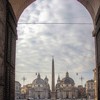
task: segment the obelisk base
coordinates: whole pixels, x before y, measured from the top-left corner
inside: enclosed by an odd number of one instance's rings
[[[56,100],[56,92],[52,91],[54,92],[51,92],[51,100]]]

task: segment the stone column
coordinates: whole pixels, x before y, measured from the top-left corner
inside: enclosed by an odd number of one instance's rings
[[[5,43],[5,39],[6,27],[6,0],[0,0],[0,100],[4,100],[4,93],[5,79],[5,74],[4,61],[4,51],[5,45],[4,47]]]
[[[96,84],[97,82],[96,87],[97,91],[95,92],[97,93],[95,99],[96,100],[100,100],[100,8],[99,6],[98,12],[95,19],[95,28],[93,32],[93,36],[95,37],[95,44],[96,58],[96,73],[97,71],[96,76],[97,79],[95,80],[97,81]]]

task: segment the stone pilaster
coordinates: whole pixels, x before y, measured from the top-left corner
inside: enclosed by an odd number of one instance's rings
[[[16,29],[17,25],[17,22],[12,8],[9,2],[7,2],[6,9],[7,7],[6,12],[6,28],[5,43],[5,56],[4,54],[5,58],[5,63],[4,61],[5,67],[5,74],[6,72],[5,77],[5,85],[6,83],[5,88],[5,93],[4,100],[14,100],[15,98],[15,57],[16,51],[15,53],[16,49],[16,45],[17,33]]]
[[[96,75],[96,79],[97,77],[96,82],[96,90],[97,88],[96,93],[97,93],[95,99],[96,100],[100,100],[100,9],[99,7],[98,12],[95,19],[95,27],[93,33],[93,35],[95,39],[95,45],[96,59],[96,72],[97,70]]]
[[[5,45],[4,47],[5,43],[5,39],[6,27],[6,0],[0,0],[0,100],[4,100],[4,93],[5,79],[5,73],[4,60],[4,54],[5,50],[4,52]]]

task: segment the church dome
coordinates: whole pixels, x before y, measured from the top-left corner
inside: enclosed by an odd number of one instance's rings
[[[40,87],[44,87],[46,84],[46,83],[40,76],[40,74],[38,74],[36,79],[32,82],[32,87],[38,87],[36,86]]]
[[[73,79],[69,77],[69,73],[67,71],[66,76],[66,77],[62,79],[63,84],[69,84],[74,85],[75,84]]]

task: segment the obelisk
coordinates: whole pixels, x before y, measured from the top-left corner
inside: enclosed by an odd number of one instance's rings
[[[54,61],[54,57],[52,57],[52,89],[51,96],[51,100],[56,100],[56,96],[55,85],[55,74]]]

